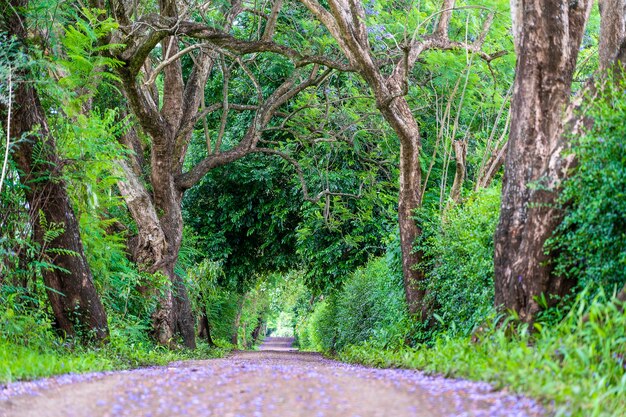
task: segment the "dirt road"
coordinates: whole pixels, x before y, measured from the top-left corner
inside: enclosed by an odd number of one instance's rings
[[[260,352],[237,352],[224,359],[175,363],[169,366],[110,373],[66,376],[33,382],[12,384],[0,391],[0,416],[5,417],[170,417],[174,416],[257,417],[455,417],[484,416],[535,417],[543,415],[542,408],[529,399],[494,391],[486,384],[427,376],[416,371],[371,369],[327,360],[317,354],[290,351],[290,341],[269,339]]]

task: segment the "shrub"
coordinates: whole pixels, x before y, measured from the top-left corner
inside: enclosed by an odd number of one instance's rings
[[[423,212],[422,224],[424,232],[418,246],[424,253],[425,260],[420,267],[424,269],[426,276],[427,299],[434,307],[436,321],[435,333],[445,332],[451,335],[468,335],[492,312],[494,295],[493,282],[493,265],[494,245],[493,238],[499,214],[500,194],[499,186],[473,193],[465,202],[450,209],[441,216]]]
[[[560,199],[565,208],[565,217],[554,238],[549,241],[549,248],[557,255],[556,272],[578,280],[582,287],[592,282],[602,285],[609,291],[614,287],[623,285],[626,266],[626,192],[626,152],[624,140],[626,136],[626,101],[623,97],[626,81],[607,80],[605,84],[598,86],[597,98],[586,112],[586,116],[593,120],[593,125],[581,136],[574,139],[573,151],[578,159],[578,165],[573,175],[565,182]]]
[[[368,341],[382,347],[400,344],[406,336],[410,328],[401,280],[401,276],[391,273],[388,265],[382,257],[370,261],[366,266],[355,271],[345,282],[343,287],[317,304],[308,318],[298,326],[298,335],[301,347],[326,352],[339,350],[348,345]]]
[[[384,346],[397,342],[404,337],[403,328],[407,327],[407,314],[401,276],[390,273],[388,266],[384,259],[376,259],[371,261],[363,268],[359,269],[350,277],[341,290],[337,302],[337,334],[336,348],[340,349],[345,345],[368,340],[375,340],[379,345]]]

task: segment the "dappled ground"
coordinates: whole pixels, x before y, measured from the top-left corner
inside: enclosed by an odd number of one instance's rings
[[[501,392],[494,392],[488,384],[432,377],[410,370],[374,369],[344,364],[325,359],[320,354],[289,351],[292,340],[268,338],[261,351],[236,352],[225,359],[179,362],[169,366],[99,374],[65,376],[32,382],[11,384],[0,391],[0,416],[39,417],[65,416],[69,417],[126,416],[158,417],[162,416],[277,417],[397,417],[490,416],[533,417],[543,415],[541,407],[531,400]],[[267,350],[273,347],[281,350]]]

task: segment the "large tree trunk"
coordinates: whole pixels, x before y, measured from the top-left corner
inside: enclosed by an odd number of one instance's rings
[[[20,82],[16,90],[10,132],[14,140],[22,139],[14,151],[14,158],[21,171],[20,180],[27,188],[26,196],[30,210],[30,218],[34,239],[54,267],[44,269],[42,273],[57,326],[68,336],[103,341],[109,338],[106,313],[95,288],[91,271],[85,257],[78,224],[63,181],[60,177],[60,161],[56,153],[55,143],[49,131],[45,113],[40,103],[38,96],[30,82]],[[21,42],[26,43],[27,35],[25,16],[21,14],[28,5],[28,0],[13,0],[3,23],[8,23],[5,30]],[[49,242],[46,232],[54,224],[63,228],[63,232]],[[28,78],[28,74],[23,73],[24,78]]]
[[[552,155],[562,137],[564,110],[568,104],[573,74],[582,37],[592,2],[588,0],[574,2],[541,0],[532,2],[527,0],[513,0],[511,4],[513,19],[515,43],[518,58],[512,103],[511,130],[507,150],[500,219],[495,236],[495,305],[517,312],[521,320],[532,323],[541,306],[538,299],[544,295],[550,306],[570,290],[574,283],[552,274],[552,268],[543,246],[560,222],[560,216],[555,213],[556,192],[545,175],[549,171]]]
[[[153,325],[156,338],[160,344],[173,346],[176,334],[182,336],[184,345],[190,348],[195,348],[194,324],[187,290],[182,280],[174,271],[182,238],[183,226],[180,206],[183,194],[175,190],[170,190],[172,199],[163,199],[160,206],[155,205],[139,176],[139,166],[131,160],[118,162],[124,177],[117,185],[138,228],[138,234],[130,250],[134,261],[143,269],[152,272],[160,272],[165,275],[170,283],[170,287],[164,290],[159,298],[159,304],[153,316]],[[163,185],[161,181],[156,183],[155,188]],[[171,206],[163,208],[164,201]],[[156,213],[162,212],[161,219]],[[166,186],[172,182],[166,181]]]

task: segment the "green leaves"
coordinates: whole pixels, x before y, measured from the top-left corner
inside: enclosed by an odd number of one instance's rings
[[[452,336],[461,335],[467,336],[484,321],[493,309],[493,236],[498,218],[500,199],[500,187],[493,187],[474,194],[463,203],[445,212],[439,221],[437,213],[424,209],[418,217],[423,229],[423,235],[416,247],[424,252],[424,262],[419,267],[425,272],[426,280],[425,286],[428,301],[434,306],[434,311],[439,317],[437,325],[430,329],[426,336],[430,338],[434,334],[442,332]]]
[[[626,132],[623,121],[626,116],[626,101],[623,94],[626,84],[619,72],[598,84],[596,96],[584,115],[594,122],[580,137],[572,138],[574,145],[572,151],[578,159],[578,164],[573,174],[563,185],[560,201],[564,205],[565,217],[555,236],[548,243],[548,249],[557,255],[556,272],[577,279],[583,287],[592,282],[603,286],[610,292],[616,286],[620,288],[625,284],[624,273],[626,266],[626,222],[623,217],[626,210],[626,153],[624,142]]]
[[[339,351],[348,346],[366,342],[379,347],[391,347],[400,345],[411,330],[410,320],[408,316],[400,274],[394,273],[384,258],[373,259],[364,266],[357,269],[344,280],[342,287],[316,304],[314,309],[309,315],[302,311],[297,328],[300,345],[304,348],[322,351]]]
[[[107,56],[106,53],[120,47],[120,45],[106,43],[107,36],[117,28],[117,24],[110,18],[103,18],[104,11],[94,10],[84,8],[81,10],[82,16],[74,14],[74,23],[66,26],[62,41],[64,49],[64,57],[56,60],[54,64],[58,67],[62,75],[58,82],[59,87],[68,90],[64,98],[66,110],[71,116],[80,114],[82,105],[93,96],[103,83],[114,83],[119,79],[110,71],[123,63]]]

